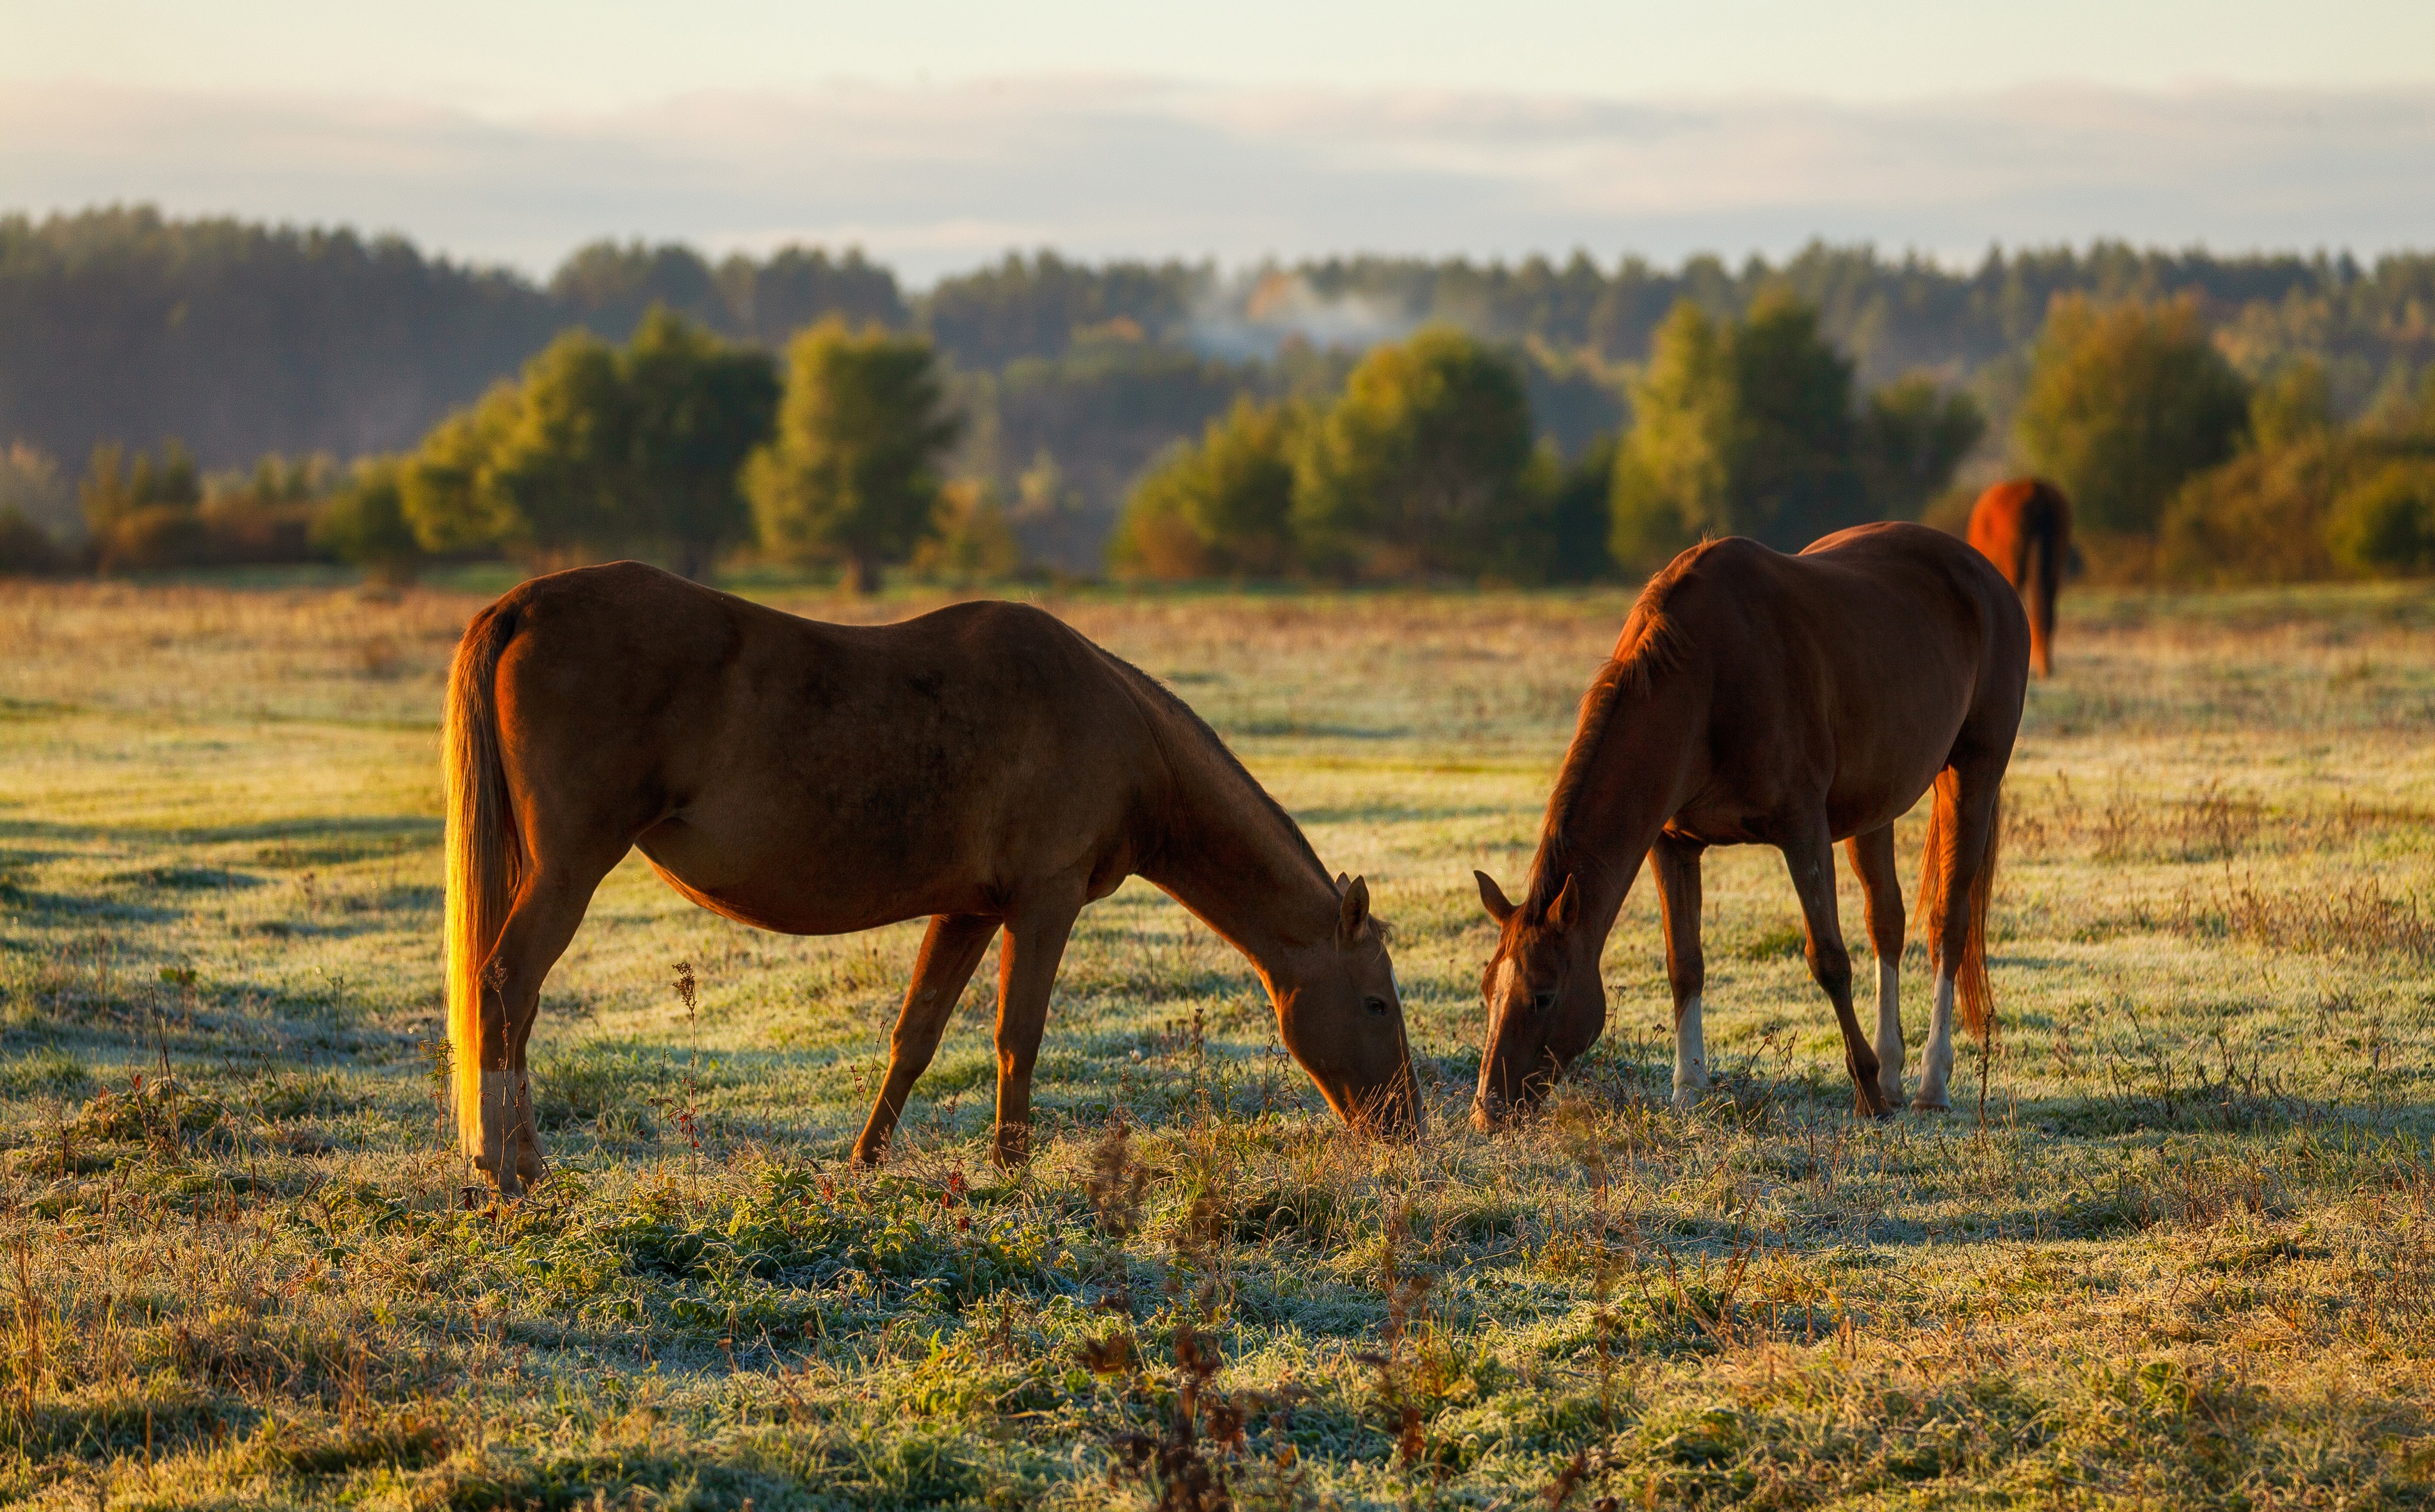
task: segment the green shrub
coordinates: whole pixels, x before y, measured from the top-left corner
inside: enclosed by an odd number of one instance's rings
[[[45,576],[62,569],[65,558],[47,534],[24,514],[13,507],[0,512],[0,576]]]
[[[2309,581],[2339,576],[2325,535],[2329,505],[2361,472],[2358,449],[2347,437],[2319,429],[2278,448],[2252,450],[2185,483],[2163,514],[2157,537],[2159,576],[2172,580],[2200,584]]]
[[[2343,491],[2333,505],[2324,534],[2334,558],[2357,572],[2378,576],[2412,576],[2435,571],[2435,460],[2393,460]]]
[[[404,507],[400,460],[381,457],[360,465],[351,485],[335,496],[312,524],[313,544],[363,570],[375,581],[395,585],[410,582],[420,570],[423,556]]]

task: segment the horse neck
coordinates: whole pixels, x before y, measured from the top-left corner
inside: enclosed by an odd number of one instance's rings
[[[1153,864],[1143,873],[1250,958],[1273,988],[1294,952],[1332,939],[1341,900],[1292,821],[1223,753],[1196,749],[1169,761],[1176,781]]]
[[[1580,919],[1601,945],[1612,928],[1648,851],[1673,813],[1698,740],[1705,734],[1683,715],[1678,675],[1661,675],[1655,688],[1617,692],[1605,705],[1598,728],[1580,730],[1565,758],[1531,868],[1528,898],[1544,909],[1571,877]]]

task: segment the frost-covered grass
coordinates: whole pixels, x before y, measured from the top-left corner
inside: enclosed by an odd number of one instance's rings
[[[0,610],[0,1498],[60,1505],[1125,1505],[1223,1493],[1239,1504],[2423,1504],[2435,1497],[2435,596],[2405,589],[2067,600],[2056,681],[2036,687],[2012,784],[1995,968],[2005,1035],[1991,1064],[1963,1047],[1953,1117],[1856,1125],[1830,1018],[1800,962],[1796,904],[1772,851],[1715,852],[1707,868],[1710,1036],[1724,1086],[1696,1115],[1675,1115],[1654,899],[1636,891],[1606,958],[1615,1022],[1547,1118],[1491,1140],[1460,1122],[1483,1026],[1476,978],[1490,939],[1469,868],[1518,881],[1579,692],[1621,623],[1626,595],[1066,597],[1050,605],[1193,701],[1304,821],[1328,865],[1368,874],[1395,949],[1433,1122],[1418,1147],[1372,1146],[1341,1134],[1288,1060],[1243,962],[1139,883],[1086,913],[1068,954],[1039,1075],[1043,1155],[1018,1178],[988,1165],[990,971],[977,979],[881,1174],[845,1168],[919,927],[819,941],[760,935],[689,907],[632,861],[611,878],[547,991],[532,1062],[557,1178],[521,1207],[467,1210],[436,1095],[439,678],[475,596],[260,586],[4,587]],[[865,617],[916,610],[779,595],[790,608]],[[1923,1037],[1925,968],[1906,962],[1914,1046]],[[701,988],[690,1015],[671,986],[681,960]]]

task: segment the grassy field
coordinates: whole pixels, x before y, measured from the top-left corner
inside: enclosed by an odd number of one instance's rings
[[[2005,1032],[1992,1063],[1963,1048],[1953,1115],[1856,1125],[1829,1014],[1800,962],[1796,904],[1774,851],[1715,852],[1707,868],[1710,1046],[1725,1083],[1695,1115],[1671,1112],[1669,1031],[1652,888],[1635,891],[1606,957],[1616,1022],[1543,1121],[1491,1140],[1461,1122],[1483,1027],[1477,975],[1491,938],[1468,870],[1519,881],[1579,692],[1620,625],[1625,596],[1071,598],[1049,606],[1176,687],[1301,818],[1327,864],[1368,874],[1395,945],[1432,1125],[1418,1147],[1378,1147],[1339,1132],[1288,1060],[1244,963],[1137,882],[1086,914],[1067,957],[1040,1072],[1044,1154],[1020,1179],[988,1165],[990,972],[974,987],[882,1174],[846,1170],[919,926],[829,940],[760,935],[689,907],[632,860],[611,878],[545,994],[532,1064],[557,1177],[527,1203],[467,1211],[435,1077],[440,859],[435,723],[443,667],[475,596],[316,587],[0,587],[0,1500],[63,1506],[1171,1506],[2427,1505],[2435,1493],[2435,593],[2403,589],[2073,601],[2013,764],[1994,967]],[[804,612],[891,616],[916,609],[777,596]],[[1923,1039],[1926,967],[1905,962],[1913,1046]],[[1903,829],[1908,879],[1925,818]]]

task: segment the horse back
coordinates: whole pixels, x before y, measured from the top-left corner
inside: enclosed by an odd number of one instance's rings
[[[1715,828],[1735,828],[1725,811],[1737,805],[1754,817],[1739,826],[1747,837],[1769,838],[1764,827],[1826,804],[1839,837],[1903,813],[1960,747],[1981,741],[2010,743],[2018,720],[2028,653],[2028,630],[2017,598],[1986,559],[1962,541],[1923,525],[1885,522],[1837,532],[1793,557],[1741,539],[1713,541],[1675,566],[1663,609],[1688,673],[1703,684],[1706,736]]]
[[[797,933],[833,933],[932,912],[992,912],[1028,879],[1079,868],[1130,867],[1133,823],[1164,775],[1155,742],[1111,660],[1056,618],[1028,606],[987,601],[956,605],[894,625],[849,626],[804,620],[630,562],[536,578],[495,609],[517,622],[498,677],[512,774],[530,802],[640,845],[665,876],[698,901],[746,921]]]
[[[2070,541],[2071,513],[2067,499],[2055,485],[2035,476],[1999,482],[1984,490],[1973,506],[1968,530],[1968,542],[1991,561],[2017,592],[2029,585],[2041,550],[2049,561],[2060,561]]]

